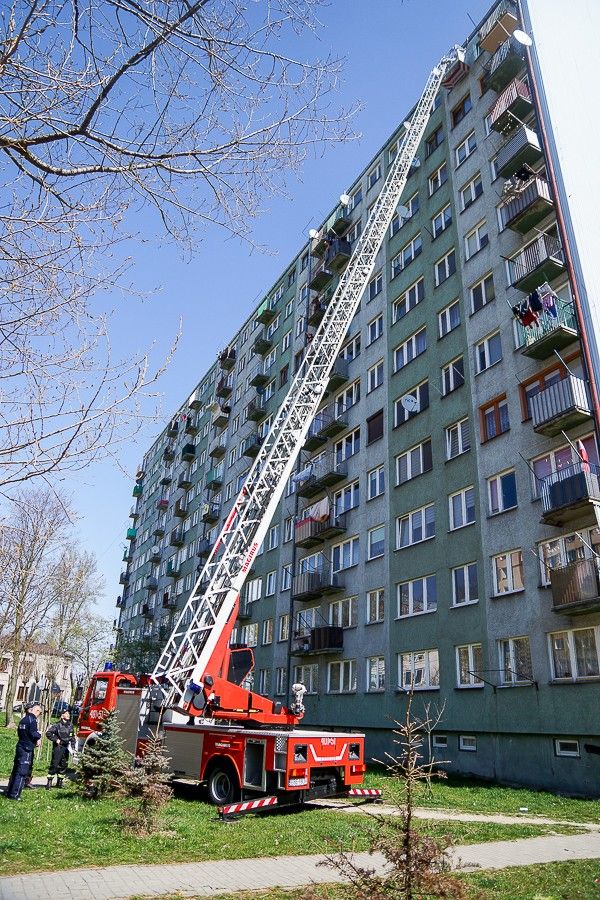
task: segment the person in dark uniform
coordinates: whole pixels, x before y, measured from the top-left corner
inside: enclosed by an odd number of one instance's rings
[[[57,776],[56,787],[62,787],[64,776],[66,772],[69,756],[69,748],[74,746],[75,739],[69,711],[64,710],[58,722],[51,725],[46,732],[46,737],[53,745],[51,763],[49,768],[46,788],[51,789],[53,781],[53,775]]]
[[[36,701],[25,704],[26,713],[19,723],[18,728],[18,739],[12,773],[4,795],[7,799],[18,800],[30,774],[33,763],[33,756],[35,748],[40,745],[41,735],[37,728],[37,718],[41,712],[41,705]]]

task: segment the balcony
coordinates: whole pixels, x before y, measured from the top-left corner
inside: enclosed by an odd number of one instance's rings
[[[168,444],[163,451],[163,459],[166,461],[172,461],[175,456],[175,449],[174,445]]]
[[[242,455],[251,458],[256,458],[262,446],[264,439],[257,433],[253,433],[244,440],[242,447]]]
[[[332,238],[341,236],[348,230],[352,223],[351,217],[347,207],[339,206],[330,217],[314,239],[311,248],[311,253],[316,256],[322,256],[326,251]]]
[[[169,505],[169,499],[166,497],[160,497],[156,502],[156,509],[163,511],[167,510]]]
[[[268,326],[273,322],[277,314],[276,310],[271,306],[272,300],[265,300],[259,307],[256,317],[256,321],[263,325]]]
[[[139,513],[135,505],[130,508],[129,514],[129,518],[130,518],[134,521],[136,521],[139,517]]]
[[[123,570],[120,574],[119,578],[119,582],[120,584],[125,586],[129,584],[130,580],[130,576],[128,572]]]
[[[202,405],[200,400],[200,396],[198,390],[195,390],[190,396],[188,403],[188,407],[194,411],[198,411]]]
[[[181,574],[181,563],[177,560],[172,559],[168,561],[166,569],[166,574],[168,577],[179,578]]]
[[[470,66],[465,61],[465,51],[461,48],[455,48],[455,60],[448,68],[441,85],[450,91],[464,79],[469,72]]]
[[[496,158],[496,171],[503,177],[512,177],[521,166],[534,164],[542,158],[543,153],[537,133],[524,125],[519,127],[509,140],[502,146]]]
[[[323,543],[346,532],[346,514],[342,513],[336,516],[330,515],[325,521],[316,521],[311,518],[302,519],[303,513],[300,511],[299,520],[295,525],[294,536],[295,545],[307,549]],[[306,514],[307,510],[303,512]]]
[[[152,535],[160,538],[164,536],[165,532],[165,525],[161,522],[157,522],[152,532]]]
[[[265,387],[271,379],[271,373],[265,373],[262,365],[258,365],[253,371],[250,376],[249,383],[252,386],[258,389]]]
[[[480,48],[493,54],[506,39],[507,35],[512,33],[518,25],[518,17],[517,6],[514,0],[503,0],[481,26],[478,35]]]
[[[187,416],[185,423],[185,434],[195,437],[199,431],[199,422],[198,417],[192,416]]]
[[[348,381],[348,362],[342,358],[338,357],[335,362],[330,374],[326,390],[326,393],[330,393],[336,390]]]
[[[247,418],[251,421],[258,423],[262,422],[267,416],[267,411],[265,402],[259,398],[252,400],[247,404],[246,411]]]
[[[306,451],[313,451],[324,445],[327,441],[327,436],[321,433],[323,424],[328,418],[328,414],[326,410],[320,410],[315,416],[309,427],[302,449]]]
[[[130,540],[135,540],[137,535],[137,531],[136,528],[132,527],[127,529],[126,534],[126,539],[132,541]]]
[[[122,560],[127,563],[133,560],[133,553],[130,547],[126,547],[128,548],[125,548],[123,553]]]
[[[178,434],[179,430],[179,422],[175,419],[169,423],[166,430],[167,436],[171,438],[175,438]]]
[[[176,501],[173,513],[176,517],[184,519],[188,516],[189,512],[188,504],[186,503],[185,499],[181,498]]]
[[[252,351],[253,353],[264,357],[273,347],[273,340],[269,336],[267,331],[263,329],[264,330],[259,331],[252,344]]]
[[[323,318],[326,310],[327,304],[326,304],[318,298],[310,302],[308,317],[307,318],[307,326],[316,328],[319,325]]]
[[[196,445],[193,443],[188,443],[183,446],[181,453],[181,458],[183,461],[190,462],[194,460],[196,453]]]
[[[326,287],[334,276],[334,272],[325,265],[325,260],[320,260],[311,275],[309,286],[312,290],[319,291]]]
[[[535,176],[525,183],[519,191],[500,207],[503,227],[517,232],[524,235],[540,222],[554,210],[554,204],[550,192],[550,188],[547,182],[541,177]]]
[[[245,603],[240,602],[237,617],[237,619],[241,621],[245,621],[250,619],[252,614],[251,608],[251,604]]]
[[[348,419],[344,409],[341,404],[336,410],[335,404],[331,410],[326,410],[324,416],[320,422],[320,429],[319,434],[326,438],[331,438],[336,436],[348,428]]]
[[[142,484],[136,483],[133,488],[132,492],[132,496],[136,498],[140,497],[142,494],[143,489]]]
[[[175,598],[172,598],[169,592],[164,592],[162,600],[162,604],[163,608],[168,609],[176,609],[176,602]]]
[[[154,610],[149,604],[145,603],[146,604],[142,604],[141,612],[144,617],[148,619],[154,619]]]
[[[523,347],[522,354],[534,359],[542,360],[553,356],[555,350],[559,351],[574,341],[578,335],[575,313],[572,303],[560,300],[556,301],[558,317],[554,319],[547,315],[543,315],[538,325],[525,328],[521,324],[517,325]]]
[[[171,546],[179,547],[184,545],[184,533],[182,527],[177,527],[171,531],[169,542]]]
[[[579,461],[552,474],[543,480],[541,492],[542,506],[542,523],[561,527],[575,523],[580,527],[590,524],[596,525],[596,514],[600,505],[600,467]]]
[[[515,129],[523,118],[530,112],[533,107],[528,84],[516,77],[498,97],[490,112],[490,125],[492,129],[501,134],[507,134]]]
[[[586,384],[583,379],[570,375],[554,383],[530,398],[530,406],[534,432],[548,436],[555,436],[566,430],[573,428],[591,419],[592,413]]]
[[[540,284],[545,281],[550,282],[561,274],[565,267],[563,250],[559,240],[555,237],[544,233],[540,235],[517,255],[509,260],[511,285],[521,291],[528,293],[532,291]]]
[[[197,554],[199,558],[209,557],[212,547],[212,545],[208,538],[203,538],[198,541],[197,550]]]
[[[333,594],[345,591],[345,587],[339,574],[331,572],[327,565],[317,571],[303,572],[293,577],[292,593],[295,600],[311,600],[316,599],[326,594]]]
[[[158,579],[152,575],[148,575],[146,581],[146,589],[151,592],[155,592],[158,588]]]
[[[215,460],[220,460],[225,456],[226,452],[226,440],[218,436],[210,446],[208,452],[208,456]]]
[[[116,600],[116,607],[122,609],[126,607],[126,601],[120,596],[118,596]]]
[[[163,486],[168,486],[172,481],[172,473],[168,470],[164,470],[163,474],[159,482]]]
[[[225,371],[229,371],[234,368],[236,360],[236,352],[234,348],[227,348],[219,354],[218,359],[220,367]]]
[[[293,633],[291,651],[295,655],[302,655],[326,653],[335,653],[343,651],[343,628],[336,626],[331,626],[327,625],[304,630]]]
[[[335,237],[330,241],[325,253],[324,263],[327,268],[337,273],[341,273],[347,265],[352,255],[352,248],[350,243],[342,238]]]
[[[186,470],[182,470],[179,475],[177,483],[178,488],[186,490],[190,488],[192,484],[192,480],[190,472]]]
[[[215,428],[223,428],[228,424],[230,415],[230,407],[225,405],[221,406],[217,404],[213,410],[213,415],[211,423]]]
[[[217,396],[226,399],[230,396],[233,390],[233,376],[228,376],[220,379],[217,384],[215,392]]]
[[[524,65],[525,48],[512,36],[505,40],[495,52],[491,61],[487,82],[490,88],[496,91],[500,91],[520,72]]]
[[[152,546],[150,553],[150,558],[151,562],[155,563],[160,562],[162,556],[160,547],[156,546]]]
[[[208,471],[205,480],[205,486],[208,491],[218,491],[222,486],[224,482],[223,466],[218,466]]]
[[[214,524],[219,520],[221,505],[218,503],[205,503],[201,509],[201,518],[204,523],[209,524]]]
[[[347,479],[348,475],[347,463],[345,461],[337,462],[331,453],[325,458],[313,465],[312,470],[299,484],[297,490],[297,494],[302,497],[310,498]]]
[[[552,611],[562,614],[573,615],[598,611],[600,607],[600,561],[596,558],[590,559],[579,559],[568,565],[550,570],[550,579],[552,595]]]

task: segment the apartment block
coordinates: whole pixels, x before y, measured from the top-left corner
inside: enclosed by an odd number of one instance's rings
[[[307,685],[305,724],[365,730],[370,757],[391,749],[393,722],[403,717],[411,688],[416,712],[440,715],[430,746],[451,771],[579,793],[597,792],[600,745],[600,566],[597,370],[592,360],[599,324],[586,311],[585,272],[577,264],[577,230],[569,227],[568,203],[543,94],[543,75],[532,48],[513,32],[526,26],[517,2],[501,0],[464,42],[464,54],[448,73],[379,257],[286,490],[243,590],[234,641],[255,649],[254,689],[285,702],[291,682]],[[349,202],[336,205],[215,360],[197,379],[143,459],[135,482],[115,626],[122,664],[152,666],[206,559],[319,323],[382,185],[403,131],[401,123],[348,189]]]

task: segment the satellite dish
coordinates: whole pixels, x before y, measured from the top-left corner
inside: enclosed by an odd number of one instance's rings
[[[420,159],[417,157],[415,157],[412,163],[412,167],[415,168],[419,168],[421,164]]]
[[[317,229],[311,228],[308,233],[309,237],[309,238],[314,239],[317,237],[318,233]]]
[[[401,398],[400,402],[405,411],[410,412],[416,412],[420,409],[420,404],[418,398],[413,395],[409,394]]]
[[[350,202],[350,196],[346,193],[342,193],[340,196],[340,202],[343,206],[347,206]]]
[[[516,29],[512,35],[516,41],[524,46],[528,47],[532,45],[532,39],[527,33],[520,29]]]
[[[403,127],[407,130],[409,130],[411,126],[412,123],[409,121],[407,120],[403,122]]]
[[[409,217],[410,213],[409,208],[403,205],[397,208],[397,212],[401,218],[405,219]]]

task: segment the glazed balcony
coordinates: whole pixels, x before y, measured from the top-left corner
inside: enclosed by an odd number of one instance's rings
[[[128,572],[123,570],[120,574],[119,578],[119,582],[120,584],[125,586],[129,584],[130,580],[130,576]]]
[[[207,503],[202,506],[201,517],[202,521],[207,524],[215,524],[218,520],[220,515],[221,505],[218,503]]]
[[[347,463],[345,461],[337,462],[332,454],[328,454],[326,458],[318,461],[312,468],[312,472],[298,484],[297,493],[300,497],[311,498],[322,492],[347,479],[348,475]]]
[[[592,412],[588,394],[587,386],[584,380],[574,376],[568,375],[531,397],[530,406],[534,432],[548,436],[555,436],[592,419]]]
[[[223,428],[228,424],[230,416],[230,407],[217,405],[213,412],[211,423],[215,428]]]
[[[210,446],[208,451],[208,455],[214,460],[220,460],[225,456],[226,452],[226,440],[218,436]]]
[[[196,453],[196,445],[193,443],[188,443],[183,446],[181,453],[181,458],[183,461],[190,462],[194,460]]]
[[[179,547],[183,546],[184,542],[184,533],[182,527],[177,527],[171,531],[169,542],[171,546]]]
[[[251,421],[258,423],[262,422],[267,416],[267,411],[265,402],[262,399],[258,398],[252,400],[247,404],[246,411],[247,418]]]
[[[506,134],[515,129],[523,118],[528,115],[533,107],[529,87],[522,79],[514,78],[497,99],[490,112],[490,125],[492,129],[501,134]]]
[[[533,165],[540,160],[543,155],[542,148],[537,133],[523,124],[518,128],[507,142],[501,148],[496,158],[496,171],[503,177],[512,177],[522,165]]]
[[[345,591],[345,587],[339,574],[331,572],[329,566],[325,566],[317,571],[303,572],[293,577],[292,593],[295,600],[311,600],[316,599],[324,595],[337,593]]]
[[[216,491],[220,489],[224,482],[223,466],[218,466],[208,471],[205,480],[205,486],[208,491]]]
[[[296,546],[307,549],[324,543],[325,541],[346,533],[346,515],[343,513],[336,515],[331,515],[324,521],[315,521],[311,519],[302,520],[302,511],[299,515],[299,521],[295,524],[294,539]]]
[[[159,483],[162,486],[167,486],[171,484],[172,480],[172,473],[168,470],[164,470]]]
[[[590,559],[579,559],[570,564],[550,570],[550,579],[552,595],[552,608],[556,613],[571,615],[600,611],[600,561],[596,558]]]
[[[523,348],[522,354],[534,359],[543,360],[553,356],[555,350],[559,352],[575,340],[578,336],[575,313],[572,303],[558,299],[556,305],[558,314],[556,319],[546,315],[542,316],[538,325],[531,326],[526,328],[519,324],[517,326]]]
[[[487,81],[488,86],[495,91],[502,91],[508,84],[522,69],[524,65],[525,48],[512,36],[506,39],[494,53],[490,65]]]
[[[176,560],[169,560],[167,564],[166,571],[166,576],[174,578],[179,578],[181,574],[181,563]]]
[[[255,354],[263,357],[273,348],[274,344],[272,339],[268,334],[267,330],[264,329],[259,331],[252,344],[252,352]]]
[[[132,492],[132,496],[136,498],[140,497],[142,494],[143,489],[142,484],[136,483],[133,488]]]
[[[226,399],[230,396],[233,390],[233,377],[230,375],[220,379],[217,384],[215,393],[219,397]]]
[[[174,438],[178,435],[179,429],[179,424],[178,420],[174,419],[168,424],[166,431],[168,438]]]
[[[175,517],[183,519],[187,517],[189,513],[189,508],[187,502],[182,497],[176,501],[173,513]]]
[[[564,256],[562,246],[557,238],[547,234],[540,234],[533,242],[528,245],[516,256],[509,259],[511,285],[521,291],[528,293],[534,290],[537,286],[545,281],[549,282],[558,277],[565,270]]]
[[[524,235],[533,228],[554,210],[554,204],[550,192],[549,184],[542,177],[534,176],[519,192],[500,207],[503,227],[517,232]]]
[[[263,443],[263,439],[257,432],[248,436],[244,441],[242,447],[242,455],[251,458],[256,458]]]
[[[131,541],[136,539],[137,533],[137,529],[132,527],[127,529],[126,534],[126,539]]]
[[[265,387],[271,379],[271,373],[265,373],[262,365],[258,365],[252,372],[249,381],[250,385],[258,389]]]
[[[198,417],[194,416],[187,416],[185,422],[185,434],[195,437],[199,431],[199,422]]]
[[[166,461],[172,461],[175,457],[175,449],[174,445],[168,444],[163,451],[163,459]]]
[[[191,473],[187,470],[182,470],[178,477],[177,486],[178,488],[187,490],[191,487],[192,483]]]
[[[156,509],[163,511],[167,510],[169,505],[169,499],[166,497],[160,497],[156,502]]]
[[[545,524],[557,526],[575,525],[582,527],[588,524],[596,525],[596,513],[600,504],[600,467],[579,461],[570,466],[553,473],[542,481],[541,495],[543,512],[541,521]]]
[[[325,265],[325,260],[323,259],[317,263],[311,275],[309,282],[309,286],[312,290],[319,291],[323,290],[330,282],[334,275],[333,271]]]
[[[343,649],[343,628],[336,626],[327,625],[308,629],[304,629],[294,633],[292,639],[291,652],[295,655],[305,655],[327,653],[340,653]]]
[[[517,6],[514,0],[503,0],[493,11],[480,28],[478,35],[479,47],[493,54],[519,24]]]
[[[219,354],[218,360],[221,368],[226,371],[229,371],[234,368],[236,360],[236,353],[235,349],[231,348],[227,348]]]
[[[272,301],[267,300],[262,303],[257,312],[256,321],[265,326],[270,325],[276,317],[277,313],[275,309],[271,306]]]
[[[330,374],[326,390],[326,393],[330,393],[336,390],[348,381],[348,362],[342,358],[338,357],[335,362]]]
[[[154,592],[158,590],[158,580],[154,575],[149,575],[146,579],[146,589],[150,592]]]

